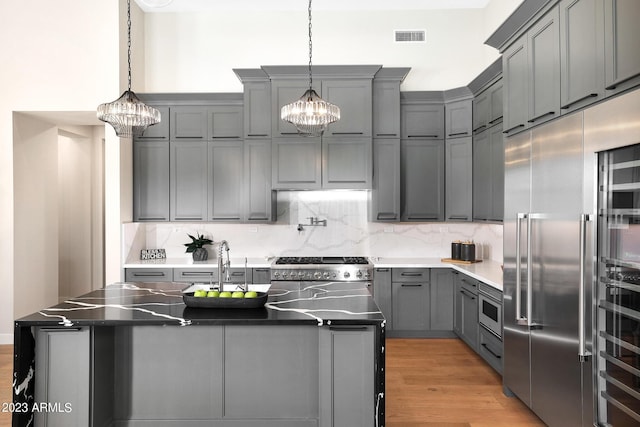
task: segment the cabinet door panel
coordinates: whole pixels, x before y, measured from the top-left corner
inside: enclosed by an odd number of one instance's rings
[[[446,211],[446,220],[453,221],[471,221],[472,217],[473,189],[473,178],[472,174],[473,150],[471,137],[456,139],[446,141],[445,165],[446,173],[445,186],[446,184],[446,201],[445,205]]]
[[[444,139],[444,105],[438,104],[428,104],[424,105],[401,105],[401,132],[402,138]]]
[[[529,73],[529,110],[528,123],[535,125],[559,116],[560,98],[560,89],[559,85],[560,73],[559,38],[559,13],[557,7],[548,12],[528,33]]]
[[[373,136],[377,138],[400,138],[400,82],[374,81],[373,86]]]
[[[429,309],[430,307],[429,302],[430,284],[427,282],[393,282],[392,287],[393,319],[393,328],[397,331],[412,331],[425,331],[429,329]]]
[[[605,0],[605,63],[606,89],[618,92],[632,87],[640,83],[640,49],[638,49],[638,40],[640,40],[640,27],[637,22],[640,15],[640,2],[633,0]]]
[[[170,134],[172,139],[207,139],[207,109],[204,107],[192,107],[181,106],[171,108]]]
[[[430,310],[430,329],[441,331],[452,331],[454,320],[454,292],[453,277],[449,269],[437,269],[431,269]]]
[[[473,133],[479,132],[486,129],[488,125],[490,105],[489,93],[488,90],[479,94],[473,101]]]
[[[490,200],[490,214],[488,219],[495,221],[502,221],[504,214],[504,162],[505,158],[504,147],[504,138],[501,126],[495,126],[489,129],[490,135],[490,151],[491,155],[490,178],[491,193]]]
[[[376,268],[374,271],[374,276],[373,280],[374,292],[373,296],[376,303],[382,312],[387,322],[386,327],[387,330],[393,330],[392,303],[392,289],[391,268]]]
[[[272,147],[272,183],[274,189],[319,189],[321,186],[321,149],[322,147],[320,138],[299,138],[288,140],[283,139],[277,140],[273,140]]]
[[[271,136],[271,87],[270,82],[244,82],[244,120],[245,138],[265,138]]]
[[[242,216],[243,172],[243,141],[233,140],[231,141],[219,141],[209,142],[209,181],[210,185],[209,198],[210,202],[209,209],[209,220],[232,220],[239,221]]]
[[[328,126],[325,135],[337,136],[346,135],[371,136],[372,122],[372,83],[370,79],[360,79],[356,80],[322,80],[322,97],[327,101],[339,107],[341,111],[340,120]]]
[[[268,221],[272,220],[272,209],[273,203],[271,179],[271,140],[245,140],[244,158],[245,188],[246,189],[245,200],[244,219],[247,221]]]
[[[488,220],[491,215],[491,151],[490,130],[487,130],[474,136],[473,143],[473,220]]]
[[[299,99],[309,88],[308,80],[287,80],[285,81],[273,81],[271,85],[272,94],[271,98],[272,106],[272,128],[274,133],[273,137],[280,136],[298,136],[299,134],[295,126],[281,119],[281,108],[286,105]],[[318,92],[320,92],[320,88],[313,88]]]
[[[133,144],[133,197],[134,201],[133,212],[134,221],[168,221],[170,217],[169,200],[170,176],[169,172],[170,158],[169,142],[160,140],[146,140],[142,141],[136,140]]]
[[[440,140],[433,141],[427,140],[403,140],[401,144],[401,169],[402,175],[401,196],[403,209],[402,220],[407,221],[443,221],[444,214],[444,141]]]
[[[376,139],[373,143],[374,145],[373,162],[373,188],[371,202],[371,211],[370,219],[373,221],[400,221],[400,139]]]
[[[217,107],[208,107],[208,135],[209,139],[226,138],[241,138],[243,133],[242,106],[217,106]]]
[[[490,113],[489,117],[488,126],[491,126],[503,119],[503,89],[502,80],[500,80],[493,84],[489,89],[489,93]]]
[[[477,296],[471,293],[463,287],[460,290],[462,297],[462,312],[461,337],[474,351],[478,351],[479,332],[478,317],[478,307]]]
[[[372,146],[371,138],[331,138],[325,137],[322,141],[323,171],[322,176],[323,188],[356,189],[364,189],[371,188]]]
[[[174,141],[170,142],[171,154],[170,172],[171,178],[170,196],[171,202],[171,221],[202,221],[206,219],[207,213],[208,188],[207,183],[207,141]]]
[[[464,100],[462,101],[453,102],[445,104],[446,120],[445,118],[446,134],[446,138],[459,138],[471,135],[472,129],[472,100]]]
[[[526,129],[528,125],[528,80],[528,64],[527,41],[526,36],[523,36],[503,53],[503,66],[504,116],[504,132],[507,134],[512,134]]]
[[[583,107],[600,99],[604,93],[603,58],[604,49],[603,44],[604,33],[603,26],[604,21],[602,4],[601,0],[565,0],[560,3],[560,17],[561,99],[562,114]]]
[[[148,127],[140,137],[137,137],[137,139],[160,139],[169,140],[169,124],[170,120],[169,107],[153,106],[160,112],[161,118],[161,122],[154,125]]]

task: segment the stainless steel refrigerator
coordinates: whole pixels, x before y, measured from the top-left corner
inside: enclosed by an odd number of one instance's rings
[[[548,426],[633,425],[640,420],[606,398],[614,383],[607,379],[620,364],[610,360],[607,347],[620,347],[624,330],[640,325],[640,306],[632,307],[639,299],[619,305],[606,303],[612,285],[602,281],[617,258],[609,253],[612,246],[612,229],[620,216],[607,215],[605,203],[617,187],[608,187],[603,179],[609,174],[605,164],[614,148],[640,143],[640,91],[635,91],[506,139],[505,148],[504,289],[504,387],[525,402]],[[636,413],[640,399],[640,343],[621,346],[630,362],[623,381],[628,383],[624,392],[616,391]],[[620,220],[624,226],[634,222],[639,210],[637,205]],[[637,203],[640,194],[640,189],[629,197]],[[621,410],[631,422],[618,415]],[[624,282],[625,293],[631,285]],[[610,331],[604,338],[602,331]]]

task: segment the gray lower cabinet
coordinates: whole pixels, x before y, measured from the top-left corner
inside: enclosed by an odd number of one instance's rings
[[[170,203],[169,199],[170,177],[169,169],[170,161],[170,153],[169,140],[134,140],[133,145],[133,221],[168,221],[170,217]]]
[[[638,26],[638,18],[640,14],[640,2],[632,0],[605,0],[605,88],[612,93],[618,93],[640,84],[640,49],[638,49],[638,40],[640,40],[640,26]]]
[[[244,156],[242,140],[217,140],[208,142],[208,174],[209,190],[205,199],[209,202],[207,219],[213,221],[240,221],[243,215],[243,198]]]
[[[454,292],[453,277],[450,269],[435,268],[430,270],[430,331],[441,331],[449,333],[453,330],[454,316]]]
[[[402,208],[401,221],[444,221],[445,185],[445,155],[444,140],[407,139],[401,141],[401,204]]]
[[[463,275],[457,275],[458,282],[456,285],[456,308],[460,308],[459,312],[456,312],[456,319],[458,323],[459,337],[475,351],[478,352],[479,335],[478,312],[478,284],[476,280]]]
[[[244,141],[244,203],[245,203],[243,219],[247,222],[266,222],[274,220],[276,216],[274,212],[275,204],[275,193],[272,189],[272,185],[271,181],[272,177],[271,140],[251,139]]]
[[[270,283],[271,279],[271,272],[270,268],[252,268],[252,283],[259,284],[266,284]]]
[[[445,143],[445,171],[446,175],[445,182],[446,189],[445,194],[445,221],[471,221],[473,209],[473,153],[472,136],[462,138],[448,139]]]
[[[370,189],[372,185],[372,142],[371,138],[364,138],[344,137],[336,138],[322,137],[322,187],[326,189]]]
[[[85,427],[91,424],[89,411],[91,406],[91,336],[89,328],[35,328],[35,375],[38,380],[35,384],[33,405],[47,404],[46,408],[34,412],[34,425],[38,427]],[[50,405],[60,405],[55,407]]]
[[[499,373],[502,374],[503,370],[503,342],[497,337],[480,325],[479,332],[479,341],[478,352],[483,359]]]
[[[205,283],[212,282],[218,282],[218,277],[217,268],[207,267],[203,268],[173,268],[173,281],[176,282],[190,282],[188,283],[197,282]]]
[[[320,138],[282,139],[273,139],[272,144],[272,185],[274,189],[320,189],[322,184],[322,166],[321,162],[322,142]]]
[[[566,113],[582,108],[604,97],[604,16],[604,10],[601,0],[562,0],[559,5],[560,9],[560,53],[561,63],[560,70],[561,112]]]
[[[125,269],[125,281],[130,282],[168,282],[173,280],[173,268],[159,268],[129,268]]]
[[[201,140],[170,141],[170,165],[169,169],[170,179],[170,221],[203,221],[207,218],[208,188],[208,180],[207,141]]]
[[[457,271],[453,270],[451,272],[454,291],[454,320],[453,329],[455,334],[460,337],[462,333],[463,310],[462,301],[462,295],[461,293],[462,289],[461,284],[462,274]]]
[[[375,415],[375,343],[374,328],[370,326],[334,326],[329,328],[321,328],[320,333],[319,362],[320,366],[319,381],[320,421],[318,427],[337,427],[341,426],[358,427],[369,427],[376,424]]]
[[[401,209],[400,202],[401,180],[400,139],[374,139],[373,144],[373,189],[371,195],[369,210],[369,216],[371,221],[375,221],[396,222],[400,221],[400,213]]]
[[[430,274],[429,269],[421,268],[394,268],[392,271],[392,306],[393,330],[407,333],[423,331],[428,331],[430,324]]]

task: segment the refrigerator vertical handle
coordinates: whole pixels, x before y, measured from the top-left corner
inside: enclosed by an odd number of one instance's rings
[[[585,291],[585,274],[586,252],[586,245],[587,223],[591,220],[591,216],[587,214],[582,214],[580,220],[580,259],[579,264],[580,268],[579,285],[578,330],[578,342],[579,346],[578,353],[579,360],[583,362],[588,360],[591,354],[586,348],[586,333],[585,316],[586,312]]]
[[[522,271],[521,254],[521,236],[522,220],[528,218],[527,213],[518,213],[516,217],[516,250],[515,254],[516,260],[516,308],[515,319],[518,324],[528,324],[528,318],[529,313],[527,313],[527,317],[523,317],[522,314],[521,288],[522,284],[521,275]]]

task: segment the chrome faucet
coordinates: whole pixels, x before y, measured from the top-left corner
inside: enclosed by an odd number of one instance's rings
[[[231,282],[230,273],[230,269],[229,246],[227,240],[223,240],[219,242],[218,253],[218,284],[220,288],[220,291],[222,291],[222,284]],[[223,252],[226,248],[226,262],[223,263]],[[223,279],[223,269],[224,271],[224,282]]]

